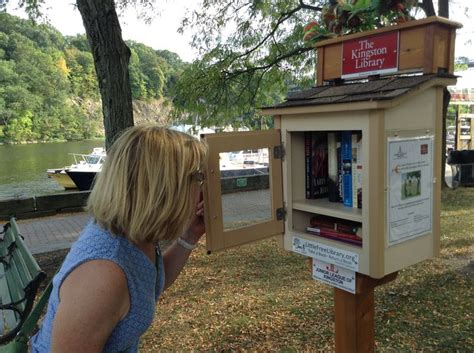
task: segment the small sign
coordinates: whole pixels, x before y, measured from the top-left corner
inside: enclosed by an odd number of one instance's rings
[[[236,186],[239,187],[246,187],[247,185],[247,178],[237,178],[236,181]]]
[[[356,272],[331,264],[320,261],[313,258],[313,270],[312,275],[313,279],[320,281],[329,285],[351,293],[355,294]]]
[[[398,71],[399,31],[394,32],[390,32],[372,36],[363,37],[349,41],[343,43],[342,73],[341,77],[344,79],[364,77],[369,75],[393,73]]]
[[[357,271],[359,270],[359,255],[356,253],[340,249],[294,236],[293,239],[293,251],[302,255],[308,256],[328,263],[337,265],[350,270]]]
[[[387,157],[388,196],[387,201],[387,233],[389,246],[432,232],[433,208],[433,136],[409,138],[388,138]]]

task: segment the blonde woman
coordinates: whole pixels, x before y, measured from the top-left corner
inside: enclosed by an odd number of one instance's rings
[[[88,200],[88,209],[93,219],[72,247],[63,264],[53,281],[53,288],[44,322],[38,333],[31,340],[33,352],[137,352],[139,339],[152,322],[156,303],[160,294],[176,280],[196,243],[204,233],[203,216],[203,203],[199,198],[203,178],[201,170],[206,162],[206,145],[191,136],[175,131],[155,126],[138,126],[127,130],[112,146]],[[158,244],[162,240],[174,241],[162,256]]]

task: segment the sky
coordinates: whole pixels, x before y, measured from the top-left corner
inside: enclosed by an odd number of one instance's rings
[[[138,19],[134,10],[129,10],[120,17],[123,39],[140,42],[157,50],[166,49],[176,53],[185,61],[190,62],[197,58],[197,53],[190,45],[191,33],[179,34],[177,31],[187,10],[199,7],[199,1],[173,0],[166,0],[158,2],[161,14],[153,20],[152,24],[147,24]],[[471,7],[468,14],[464,14],[464,9],[473,0],[450,0],[450,19],[462,23],[464,27],[457,31],[455,57],[463,56],[474,59],[474,11]],[[46,0],[45,11],[52,25],[64,35],[74,35],[78,33],[85,33],[80,14],[73,4],[75,0]],[[16,15],[24,17],[23,13],[12,11],[10,5],[9,12]]]
[[[181,35],[177,31],[185,14],[186,9],[197,6],[198,1],[174,0],[158,1],[160,14],[154,18],[152,24],[146,24],[143,20],[137,19],[136,13],[133,9],[129,9],[119,18],[122,30],[122,35],[125,40],[133,40],[144,44],[158,50],[166,49],[176,53],[180,56],[182,60],[190,62],[197,58],[197,52],[190,46],[191,35]],[[51,25],[64,35],[73,35],[85,32],[80,13],[74,6],[75,0],[46,0],[45,11]],[[10,4],[7,12],[25,18],[24,11],[15,11]]]

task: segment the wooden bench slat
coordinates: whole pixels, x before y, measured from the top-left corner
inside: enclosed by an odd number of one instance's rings
[[[36,273],[32,274],[29,270],[25,261],[22,255],[22,254],[17,251],[12,254],[12,263],[11,265],[15,267],[17,271],[18,277],[20,280],[19,286],[20,284],[22,288],[25,288],[27,284],[31,282],[31,281],[34,277],[32,276],[36,276]]]
[[[18,270],[15,266],[11,266],[6,273],[6,280],[10,294],[11,302],[15,302],[19,301],[24,298],[24,292],[23,287],[19,279],[19,275]],[[22,303],[16,306],[21,310],[23,310],[24,306]],[[8,303],[3,303],[6,304]]]
[[[28,270],[34,275],[31,277],[35,277],[41,270],[37,262],[34,258],[31,253],[27,248],[22,238],[21,237],[17,237],[16,242],[24,261],[27,266]],[[11,223],[11,227],[13,232],[16,232],[16,234],[20,234],[18,227],[15,221],[14,221],[12,222]]]
[[[0,310],[1,315],[0,322],[1,328],[0,326],[1,334],[10,330],[14,326],[18,319],[16,313],[12,310]],[[2,280],[3,277],[5,277],[5,272],[4,265],[0,263],[0,300],[2,304],[10,303],[11,301],[10,292],[7,285],[6,281]]]

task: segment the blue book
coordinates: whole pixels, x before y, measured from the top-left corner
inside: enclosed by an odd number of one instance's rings
[[[342,171],[342,178],[343,204],[346,206],[352,207],[353,202],[352,191],[352,131],[341,131],[341,149]]]

